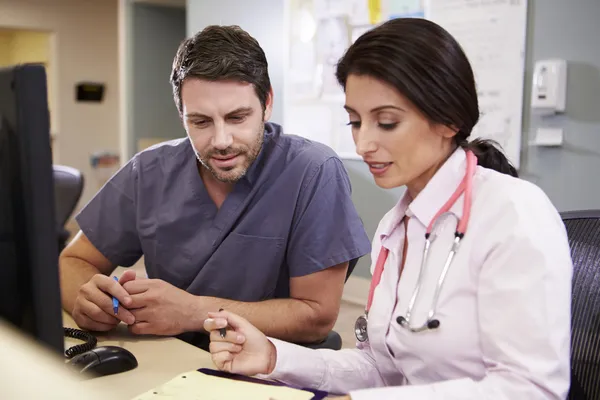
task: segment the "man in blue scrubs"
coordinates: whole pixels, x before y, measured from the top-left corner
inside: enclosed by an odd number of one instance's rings
[[[265,55],[256,40],[239,28],[211,26],[182,43],[175,57],[171,79],[175,100],[188,137],[163,143],[137,154],[106,184],[77,217],[81,231],[60,256],[61,283],[64,307],[82,328],[100,331],[110,330],[122,320],[137,334],[178,335],[203,347],[208,344],[201,328],[208,312],[223,308],[244,316],[269,336],[300,343],[321,341],[332,328],[337,317],[348,263],[370,252],[370,243],[351,200],[350,182],[343,164],[330,148],[296,136],[284,134],[281,127],[268,121],[272,111],[273,97]],[[129,270],[117,282],[109,277],[117,266],[131,266],[143,256],[149,279],[142,279]],[[117,297],[120,303],[115,314],[111,296]]]

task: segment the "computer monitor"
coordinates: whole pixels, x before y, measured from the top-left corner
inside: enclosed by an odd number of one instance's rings
[[[0,317],[8,321],[50,348],[62,354],[64,347],[58,271],[58,249],[54,205],[52,161],[49,128],[49,114],[45,68],[40,65],[27,64],[8,68],[0,68]]]

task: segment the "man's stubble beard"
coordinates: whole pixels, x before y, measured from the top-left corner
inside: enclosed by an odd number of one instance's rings
[[[212,156],[214,154],[219,154],[223,155],[229,153],[228,151],[223,152],[217,151],[213,151],[208,154],[205,161],[198,152],[195,151],[196,156],[201,165],[209,171],[213,176],[217,180],[224,183],[235,183],[245,176],[249,168],[256,159],[261,150],[264,141],[265,123],[261,122],[256,136],[257,138],[252,147],[248,148],[248,150],[241,153],[241,154],[245,159],[245,164],[241,170],[233,176],[215,169],[211,167],[208,161]]]

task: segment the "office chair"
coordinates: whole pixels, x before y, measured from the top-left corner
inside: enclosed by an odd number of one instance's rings
[[[588,211],[576,211],[560,213],[566,227],[574,266],[572,286],[571,357],[571,385],[568,400],[600,400],[600,210],[590,210]]]
[[[325,349],[340,350],[342,347],[342,340],[340,335],[336,331],[332,330],[322,342],[317,343],[305,344],[301,344],[305,347],[315,349],[319,349],[323,348]],[[359,257],[350,261],[347,272],[345,281],[347,281],[359,261]]]
[[[74,211],[83,191],[84,183],[83,175],[76,169],[70,167],[58,165],[53,165],[54,186],[55,208],[55,212],[57,227],[59,250],[60,252],[65,246],[70,234],[66,229],[65,226]]]

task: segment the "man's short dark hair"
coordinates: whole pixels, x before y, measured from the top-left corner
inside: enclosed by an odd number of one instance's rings
[[[271,87],[266,56],[256,39],[238,26],[222,26],[212,25],[191,37],[183,41],[179,47],[174,61],[170,80],[172,84],[174,99],[180,114],[182,113],[181,90],[185,78],[194,78],[211,81],[224,81],[228,80],[244,82],[252,84],[264,110]]]

